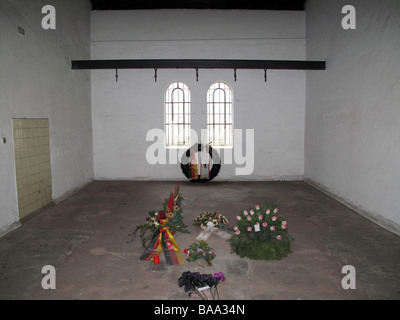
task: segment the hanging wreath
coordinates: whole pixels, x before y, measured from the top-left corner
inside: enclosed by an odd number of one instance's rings
[[[206,182],[210,181],[215,178],[218,174],[221,168],[221,162],[218,154],[212,147],[208,145],[204,145],[196,143],[183,154],[181,161],[181,168],[184,175],[192,182]]]

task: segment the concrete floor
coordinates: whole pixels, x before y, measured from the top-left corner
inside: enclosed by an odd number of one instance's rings
[[[251,261],[230,253],[230,244],[214,235],[207,241],[217,255],[211,268],[188,262],[181,266],[168,266],[160,256],[161,263],[156,269],[151,262],[138,261],[143,251],[139,238],[129,244],[130,236],[137,224],[142,224],[147,216],[148,211],[161,209],[162,202],[174,188],[175,182],[162,182],[94,181],[64,201],[34,216],[17,229],[0,239],[0,299],[96,299],[199,300],[196,295],[189,296],[178,284],[178,279],[184,271],[205,273],[224,272],[227,280],[219,285],[220,300],[329,299],[400,299],[400,237],[385,230],[312,187],[302,182],[213,182],[206,184],[194,184],[181,181],[180,190],[184,198],[183,211],[185,221],[189,226],[190,234],[176,233],[175,237],[182,251],[192,243],[201,230],[192,224],[193,218],[203,211],[217,211],[231,219],[230,227],[234,226],[234,217],[243,209],[247,209],[259,202],[275,203],[280,209],[279,213],[287,218],[291,235],[295,238],[290,255],[279,261]],[[56,267],[56,290],[42,290],[41,282],[44,275],[40,272],[45,264]],[[340,284],[344,276],[341,272],[344,265],[353,265],[356,270],[356,289],[344,290]]]

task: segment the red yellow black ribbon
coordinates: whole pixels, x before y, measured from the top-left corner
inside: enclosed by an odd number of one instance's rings
[[[153,260],[155,255],[160,255],[162,250],[166,259],[167,264],[172,265],[184,265],[184,260],[183,256],[175,239],[171,233],[168,227],[164,227],[156,231],[145,250],[139,260],[145,261],[149,261]],[[164,226],[167,220],[167,219],[161,221]]]

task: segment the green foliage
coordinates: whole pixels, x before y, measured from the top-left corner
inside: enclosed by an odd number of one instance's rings
[[[145,248],[148,242],[150,241],[154,234],[157,230],[162,228],[164,226],[163,225],[156,221],[156,218],[158,213],[154,210],[148,212],[149,216],[149,217],[146,218],[146,223],[137,226],[133,233],[132,233],[127,236],[131,237],[131,240],[127,242],[133,242],[133,241],[136,237],[138,234],[141,240],[142,247]]]
[[[265,241],[263,242],[246,239],[247,238],[232,237],[230,240],[231,244],[232,252],[236,253],[242,258],[247,257],[251,259],[258,260],[279,260],[286,256],[290,253],[290,242],[286,241]]]
[[[202,240],[197,242],[197,241],[192,243],[189,247],[189,248],[184,250],[184,252],[187,256],[186,260],[190,262],[200,260],[198,259],[203,259],[208,263],[206,264],[211,265],[211,261],[216,257],[215,253],[211,250],[214,250],[204,241]]]
[[[166,223],[166,227],[169,227],[169,229],[175,231],[175,232],[190,233],[187,229],[188,227],[183,221],[183,211],[181,203],[182,203],[183,197],[179,194],[175,202],[174,208],[172,212],[173,212],[173,217],[169,220]],[[167,213],[167,209],[169,197],[168,198],[164,200],[163,207],[163,211]],[[172,192],[171,195],[173,194]]]
[[[258,204],[249,210],[242,211],[240,215],[236,217],[237,225],[233,228],[234,234],[229,240],[232,251],[242,257],[247,257],[251,259],[268,260],[279,260],[286,256],[290,253],[290,244],[294,239],[288,233],[288,223],[286,219],[278,214],[278,209],[274,206],[268,204],[262,205]]]
[[[188,226],[184,224],[183,219],[183,210],[181,205],[183,198],[179,193],[175,198],[172,213],[167,213],[168,202],[170,197],[166,198],[163,203],[163,209],[158,212],[154,210],[150,211],[145,223],[137,226],[134,232],[128,235],[132,239],[128,242],[132,242],[139,234],[143,248],[145,248],[148,243],[152,238],[156,231],[165,227],[168,227],[170,231],[186,233],[190,232],[187,230]],[[171,192],[170,196],[174,194]]]

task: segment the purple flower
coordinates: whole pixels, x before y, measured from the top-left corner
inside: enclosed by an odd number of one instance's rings
[[[222,281],[220,282],[224,282],[226,279],[224,275],[224,273],[220,272],[218,273],[214,273],[214,278],[218,278]]]

